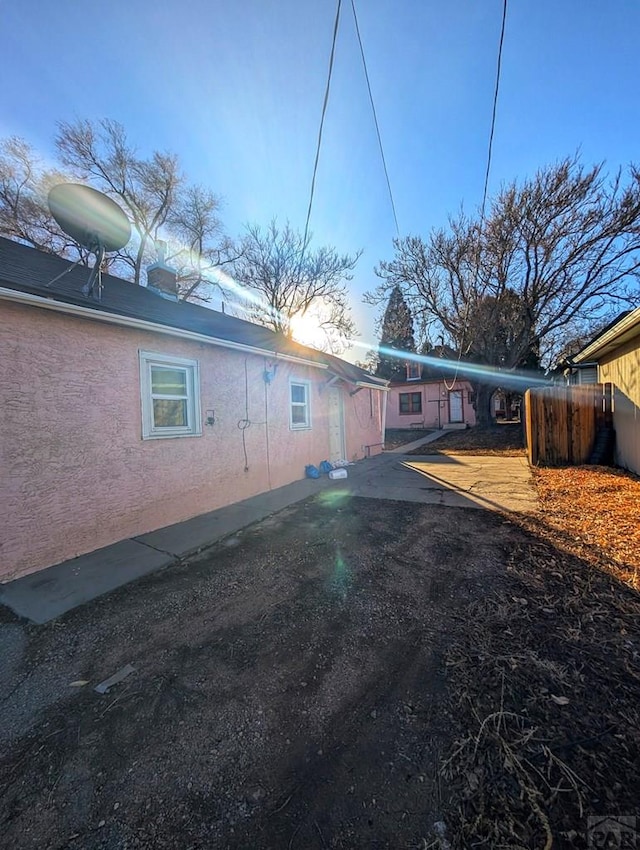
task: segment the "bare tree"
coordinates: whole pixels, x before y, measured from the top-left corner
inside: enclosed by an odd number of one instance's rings
[[[117,122],[105,119],[97,124],[87,120],[59,123],[56,144],[62,163],[73,176],[85,181],[114,198],[126,212],[131,221],[137,244],[123,248],[119,258],[131,269],[133,281],[139,285],[143,266],[170,213],[184,181],[175,155],[154,152],[148,160],[141,159],[128,142],[124,128]]]
[[[140,284],[144,265],[156,259],[155,245],[159,238],[171,247],[170,261],[177,266],[180,295],[185,298],[207,300],[212,286],[220,286],[216,270],[233,259],[231,241],[225,237],[219,216],[221,200],[209,190],[185,183],[176,155],[156,152],[147,158],[140,157],[128,140],[124,128],[116,122],[107,120],[96,122],[85,121],[59,123],[56,146],[64,171],[44,168],[27,143],[17,138],[5,139],[0,146],[0,233],[44,250],[87,261],[89,253],[62,233],[48,211],[46,200],[49,188],[57,183],[73,180],[85,182],[113,198],[127,214],[132,225],[133,237],[129,245],[108,261],[111,270]]]
[[[532,179],[504,187],[495,199],[484,222],[460,214],[444,229],[434,230],[426,240],[414,236],[395,241],[395,259],[381,263],[377,271],[383,282],[368,299],[380,302],[394,286],[399,284],[414,315],[437,326],[460,352],[462,360],[487,365],[485,378],[474,378],[479,422],[488,421],[490,391],[504,380],[505,373],[539,364],[552,365],[565,338],[587,323],[599,321],[608,313],[639,301],[638,274],[640,267],[640,173],[632,166],[625,184],[620,172],[608,183],[602,164],[586,170],[574,156],[538,172]]]
[[[274,219],[264,231],[259,225],[248,225],[238,250],[238,256],[231,266],[231,272],[236,282],[252,294],[246,308],[252,319],[288,336],[292,334],[292,319],[304,316],[313,308],[320,328],[325,332],[328,348],[334,351],[345,347],[356,332],[354,323],[349,314],[346,285],[361,253],[340,255],[333,247],[310,248],[311,235],[306,238],[286,224],[280,229]]]
[[[46,208],[46,199],[51,186],[64,181],[65,177],[58,170],[45,168],[30,145],[20,138],[10,137],[0,141],[0,234],[42,250],[86,259],[87,253],[62,232]]]
[[[219,216],[222,200],[207,188],[195,185],[186,187],[168,216],[167,223],[171,235],[168,261],[177,269],[180,297],[186,300],[208,300],[212,286],[225,293],[226,288],[220,274],[221,270],[239,257],[233,242],[225,235]]]
[[[379,361],[379,356],[376,348],[372,348],[367,351],[363,360],[356,360],[355,365],[373,375],[376,375]]]

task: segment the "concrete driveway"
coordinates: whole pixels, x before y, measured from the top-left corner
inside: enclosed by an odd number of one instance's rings
[[[362,470],[350,481],[349,490],[354,495],[372,498],[399,500],[455,507],[476,508],[497,511],[530,512],[537,508],[537,499],[526,458],[520,457],[453,455],[402,455],[399,450],[383,456]]]

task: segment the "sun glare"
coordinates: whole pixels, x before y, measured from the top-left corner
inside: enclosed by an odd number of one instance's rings
[[[320,321],[319,316],[315,313],[309,311],[303,315],[299,314],[291,318],[291,329],[293,338],[304,345],[320,348],[326,343],[326,335],[319,323]]]

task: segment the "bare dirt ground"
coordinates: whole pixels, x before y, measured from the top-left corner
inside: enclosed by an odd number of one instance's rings
[[[387,429],[385,432],[385,450],[388,451],[430,435],[434,431],[425,429]]]
[[[5,706],[14,729],[1,762],[0,843],[11,848],[210,848],[417,847],[442,815],[439,764],[451,741],[444,658],[453,632],[461,630],[458,612],[501,580],[501,568],[510,530],[499,517],[468,516],[468,535],[462,540],[456,531],[464,512],[337,496],[330,490],[321,498],[290,508],[215,549],[204,560],[145,579],[47,626],[26,628],[28,647]],[[66,695],[35,714],[24,710],[52,670],[66,673]],[[103,697],[90,688],[128,662],[138,672]],[[73,688],[69,683],[85,680],[91,684]]]
[[[0,732],[0,846],[10,848],[319,848],[586,848],[588,815],[640,815],[640,596],[631,584],[640,551],[606,543],[562,523],[563,485],[547,477],[539,514],[519,517],[470,510],[354,498],[334,490],[290,508],[216,546],[201,559],[142,580],[44,627],[26,626],[5,611],[0,620],[0,640],[9,638],[14,651],[1,677],[3,722]],[[608,523],[640,521],[637,479],[597,467],[600,487],[623,480],[628,497]],[[91,687],[129,662],[137,671],[102,697]]]
[[[451,431],[444,434],[435,442],[409,452],[409,454],[476,454],[511,456],[517,456],[525,454],[523,428],[521,423],[506,422],[486,427],[478,426],[467,430]]]

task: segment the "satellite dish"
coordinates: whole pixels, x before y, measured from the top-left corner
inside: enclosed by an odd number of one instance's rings
[[[129,220],[119,206],[108,196],[86,185],[68,183],[58,185],[52,188],[48,197],[49,208],[56,221],[63,230],[77,242],[91,251],[96,252],[102,247],[105,252],[117,251],[126,245],[131,235],[131,228]]]
[[[50,190],[48,197],[49,208],[54,218],[63,231],[78,243],[96,255],[96,262],[87,283],[83,288],[83,294],[91,295],[97,280],[99,298],[101,290],[101,268],[105,253],[117,251],[126,245],[131,235],[131,224],[122,209],[108,196],[86,185],[68,183],[57,185]]]

